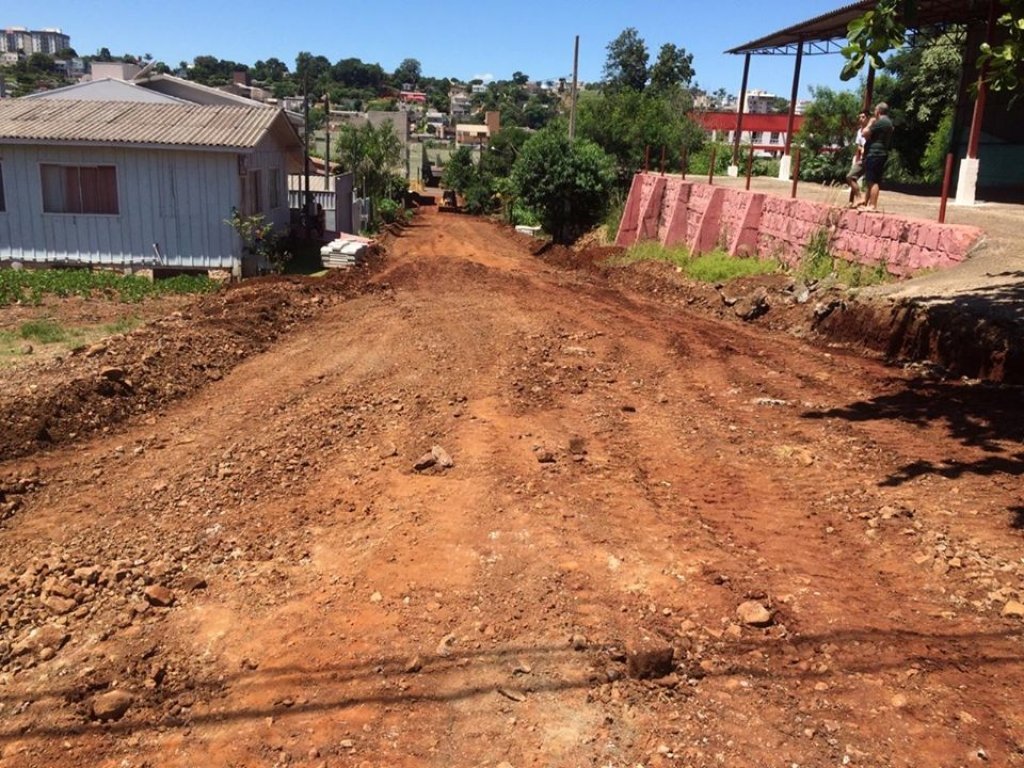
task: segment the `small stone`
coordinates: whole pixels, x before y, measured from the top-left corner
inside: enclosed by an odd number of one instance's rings
[[[382,594],[378,591],[376,591],[371,594],[370,599],[370,603],[380,603],[383,599]]]
[[[627,672],[633,679],[655,679],[665,677],[673,672],[674,650],[671,646],[646,643],[627,649]]]
[[[163,586],[154,584],[146,587],[143,593],[146,600],[150,605],[157,607],[169,607],[174,603],[175,599],[173,592],[169,589]]]
[[[437,463],[437,460],[432,453],[427,453],[420,457],[413,465],[413,469],[416,471],[422,471],[431,468]]]
[[[434,445],[431,450],[431,454],[439,467],[446,469],[454,466],[454,461],[448,452],[440,446]]]
[[[24,355],[29,355],[33,353],[34,349],[31,344],[26,343],[21,345],[20,349],[20,353]]]
[[[436,652],[437,655],[443,657],[448,657],[451,653],[451,646],[455,643],[456,639],[455,634],[448,634],[442,638],[437,647]]]
[[[115,690],[100,695],[94,698],[91,705],[92,718],[102,721],[111,721],[120,719],[127,711],[134,702],[133,697],[125,691]]]
[[[423,666],[419,656],[415,656],[407,662],[404,668],[404,672],[411,674],[417,673],[421,671]]]
[[[1015,618],[1024,618],[1024,604],[1015,600],[1009,600],[1003,607],[1000,614],[1004,617]]]
[[[76,608],[77,604],[75,600],[69,598],[65,598],[55,595],[49,595],[41,600],[42,604],[56,614],[61,615],[68,613]]]
[[[908,703],[908,698],[903,694],[900,693],[893,696],[890,701],[891,705],[896,709],[902,709],[906,707]]]
[[[577,455],[581,455],[586,454],[586,440],[582,437],[577,435],[569,438],[568,446],[570,454]]]
[[[555,463],[556,458],[553,452],[547,449],[541,449],[537,451],[536,458],[538,463],[545,464]]]
[[[577,651],[581,651],[586,649],[588,645],[588,640],[583,634],[575,634],[571,637],[570,641],[572,648]]]
[[[497,692],[501,695],[515,702],[522,702],[526,700],[526,696],[521,692],[516,690],[503,687],[498,687]]]
[[[197,576],[186,576],[181,581],[181,587],[185,592],[189,592],[206,589],[208,585],[206,580],[204,578]]]
[[[743,625],[756,627],[766,627],[772,625],[772,613],[758,601],[748,601],[741,604],[737,609],[737,616]]]
[[[343,749],[354,749],[354,741],[351,739],[344,739],[339,742],[339,747]]]
[[[112,381],[122,381],[125,377],[125,372],[123,368],[115,367],[104,368],[100,373],[100,376],[105,379]]]

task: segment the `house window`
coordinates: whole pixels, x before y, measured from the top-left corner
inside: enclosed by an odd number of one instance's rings
[[[264,209],[263,204],[264,196],[262,186],[262,170],[250,170],[240,179],[241,185],[241,213],[248,216],[262,213]]]
[[[43,211],[49,213],[99,214],[115,215],[119,213],[115,166],[72,166],[48,164],[42,164],[40,168],[43,194]]]
[[[771,132],[769,144],[780,144],[780,132]]]
[[[0,164],[0,212],[6,211],[5,202],[4,190],[3,177],[3,167],[1,162]]]
[[[752,144],[757,144],[761,142],[762,136],[761,132],[757,131],[753,131],[755,132],[751,132],[751,138],[750,140]]]

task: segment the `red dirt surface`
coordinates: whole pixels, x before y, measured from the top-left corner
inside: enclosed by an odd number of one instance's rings
[[[1024,408],[1017,388],[937,379],[798,338],[809,326],[775,309],[754,325],[736,317],[749,298],[688,284],[654,267],[606,270],[584,255],[568,269],[484,221],[427,212],[365,271],[324,280],[252,281],[77,356],[2,371],[0,381],[0,766],[915,766],[1024,765],[1021,527],[1024,523]]]

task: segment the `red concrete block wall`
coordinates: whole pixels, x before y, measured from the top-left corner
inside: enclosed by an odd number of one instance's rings
[[[763,258],[774,258],[792,267],[799,263],[813,239],[825,232],[833,256],[864,265],[884,264],[890,273],[903,277],[923,269],[950,267],[964,260],[982,233],[978,228],[943,224],[859,210],[845,210],[823,204],[717,187],[672,176],[639,173],[633,184],[620,226],[617,244],[627,246],[645,237],[656,238],[665,245],[684,242],[697,251],[723,246],[733,254],[754,250]]]

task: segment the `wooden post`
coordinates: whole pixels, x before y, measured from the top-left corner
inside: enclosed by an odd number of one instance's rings
[[[953,170],[954,157],[953,153],[948,153],[946,157],[943,181],[942,185],[940,206],[938,220],[940,224],[945,223],[946,211]]]
[[[751,143],[748,154],[746,168],[746,180],[745,189],[749,191],[751,182],[754,148],[753,143]]]
[[[792,181],[791,198],[795,199],[797,196],[797,189],[799,176],[800,160],[800,147],[796,146],[793,151]]]
[[[578,85],[578,67],[579,45],[580,37],[575,35],[574,58],[571,101],[569,129],[569,136],[570,142],[574,142],[576,131],[577,95]]]
[[[710,157],[708,177],[708,181],[709,185],[713,184],[713,177],[716,159],[717,147],[713,146],[712,145]]]
[[[645,146],[644,163],[644,173],[647,173],[649,171],[650,149],[649,145]]]
[[[681,173],[682,179],[686,179],[687,172],[688,168],[688,147],[684,144],[682,148],[681,157]]]
[[[746,95],[748,82],[751,55],[748,51],[745,56],[743,73],[738,107],[736,129],[735,129],[732,164],[736,165],[738,161],[739,146],[741,137]]]
[[[665,176],[665,169],[666,151],[664,146],[661,147],[661,152],[660,175]]]

